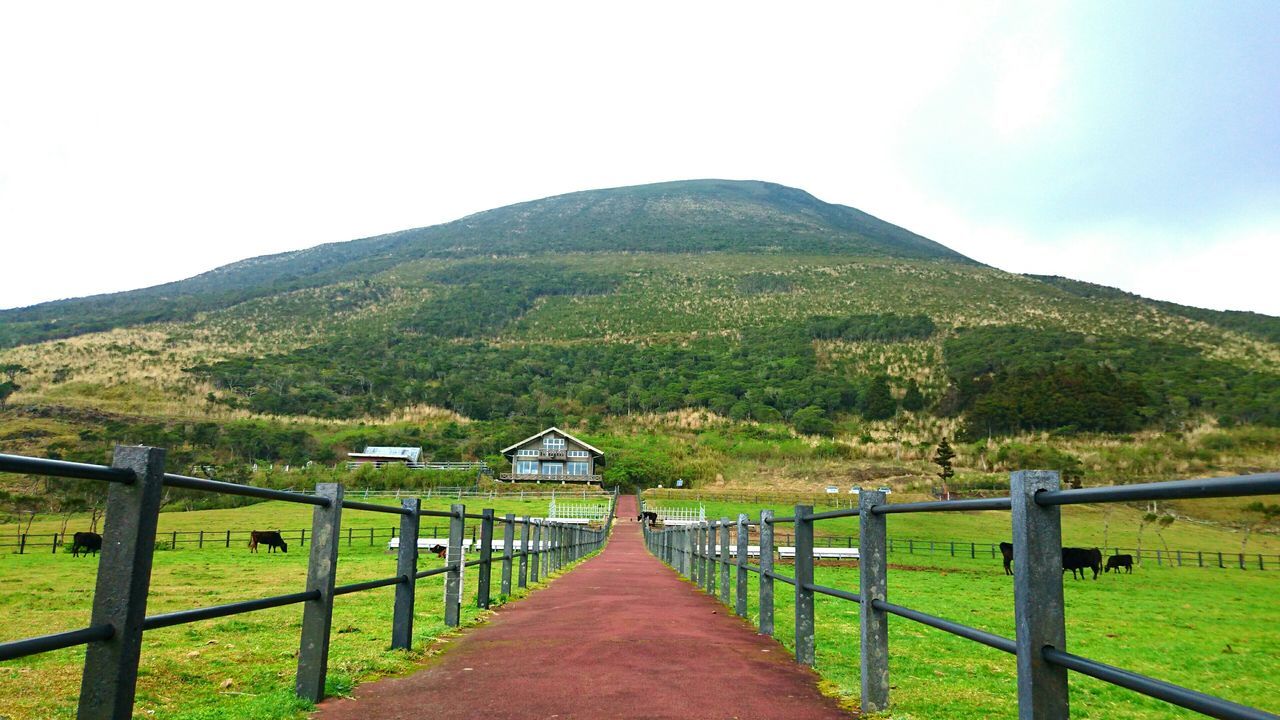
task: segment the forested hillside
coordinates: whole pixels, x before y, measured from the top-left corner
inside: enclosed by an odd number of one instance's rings
[[[846,207],[826,204],[799,190],[758,182],[696,181],[569,194],[482,213],[444,225],[237,263],[169,286],[1,312],[0,331],[3,400],[13,407],[95,408],[130,417],[251,419],[273,417],[342,424],[422,416],[491,422],[481,453],[503,437],[548,424],[595,427],[616,418],[696,410],[733,422],[761,423],[840,440],[870,437],[874,422],[969,440],[1049,431],[1055,435],[1181,431],[1201,426],[1280,425],[1280,320],[1259,315],[1198,310],[1060,278],[1018,276],[975,263],[929,240]]]

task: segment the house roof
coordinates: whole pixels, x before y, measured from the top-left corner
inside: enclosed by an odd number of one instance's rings
[[[367,446],[362,453],[348,453],[349,456],[366,456],[390,458],[402,458],[409,462],[420,462],[422,452],[422,448],[405,447]]]
[[[605,455],[602,451],[558,428],[553,426],[501,450],[501,453],[505,455],[525,444],[531,441],[539,438],[553,431],[571,440],[594,453],[602,457]]]

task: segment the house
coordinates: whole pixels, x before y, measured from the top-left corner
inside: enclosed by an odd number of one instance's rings
[[[551,427],[502,450],[502,454],[511,462],[513,472],[501,474],[500,479],[515,482],[601,483],[602,477],[596,472],[604,463],[604,452],[556,428]]]
[[[422,449],[410,447],[389,447],[367,446],[362,453],[349,453],[348,469],[354,469],[366,464],[371,464],[379,468],[385,465],[397,463],[404,464],[410,467],[422,467]]]

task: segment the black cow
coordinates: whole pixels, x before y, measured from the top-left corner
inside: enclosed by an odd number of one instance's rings
[[[1133,563],[1133,559],[1132,555],[1126,554],[1118,554],[1107,558],[1105,572],[1109,572],[1114,568],[1118,575],[1121,567],[1125,568],[1128,573],[1132,574]]]
[[[102,535],[92,532],[75,532],[73,538],[72,551],[73,557],[78,557],[82,548],[86,556],[91,553],[95,554],[101,549],[102,541]]]
[[[650,524],[656,523],[658,519],[657,513],[653,511],[643,511],[637,518],[637,520]]]
[[[443,559],[446,557],[447,551],[446,546],[439,544],[435,544],[428,548],[428,552],[435,554],[439,558]]]
[[[1102,568],[1102,558],[1101,551],[1097,548],[1088,549],[1084,548],[1062,547],[1061,552],[1063,571],[1071,570],[1074,578],[1083,579],[1085,569],[1092,569],[1095,581]]]
[[[1004,568],[1006,575],[1012,575],[1011,565],[1013,558],[1013,547],[1011,543],[1005,542],[999,543],[999,547],[1003,560]]]
[[[278,548],[283,552],[287,553],[287,544],[283,539],[279,531],[251,531],[249,546],[252,552],[256,553],[259,544],[267,545],[269,554]]]

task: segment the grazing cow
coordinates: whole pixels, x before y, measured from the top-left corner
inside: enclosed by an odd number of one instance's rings
[[[1101,551],[1097,548],[1088,549],[1084,548],[1062,547],[1061,552],[1063,571],[1072,570],[1073,578],[1084,579],[1085,569],[1092,569],[1095,581],[1102,568],[1102,558]]]
[[[643,511],[636,519],[651,525],[657,522],[658,516],[656,512],[652,511]]]
[[[287,544],[283,539],[279,531],[251,531],[249,546],[252,552],[256,553],[259,544],[267,545],[269,554],[278,548],[283,552],[287,553]]]
[[[92,532],[75,532],[73,538],[72,551],[73,557],[78,557],[82,548],[86,556],[91,553],[95,554],[101,549],[102,541],[102,535]]]
[[[435,554],[438,558],[442,559],[446,558],[447,550],[446,546],[439,544],[435,544],[428,548],[428,552]]]
[[[1013,558],[1013,547],[1011,543],[1005,542],[999,543],[999,547],[1003,560],[1003,564],[1006,575],[1012,575],[1011,565]]]
[[[1133,563],[1133,559],[1132,555],[1126,554],[1118,554],[1107,558],[1105,572],[1109,572],[1114,568],[1118,575],[1121,567],[1125,568],[1128,573],[1132,574]]]

